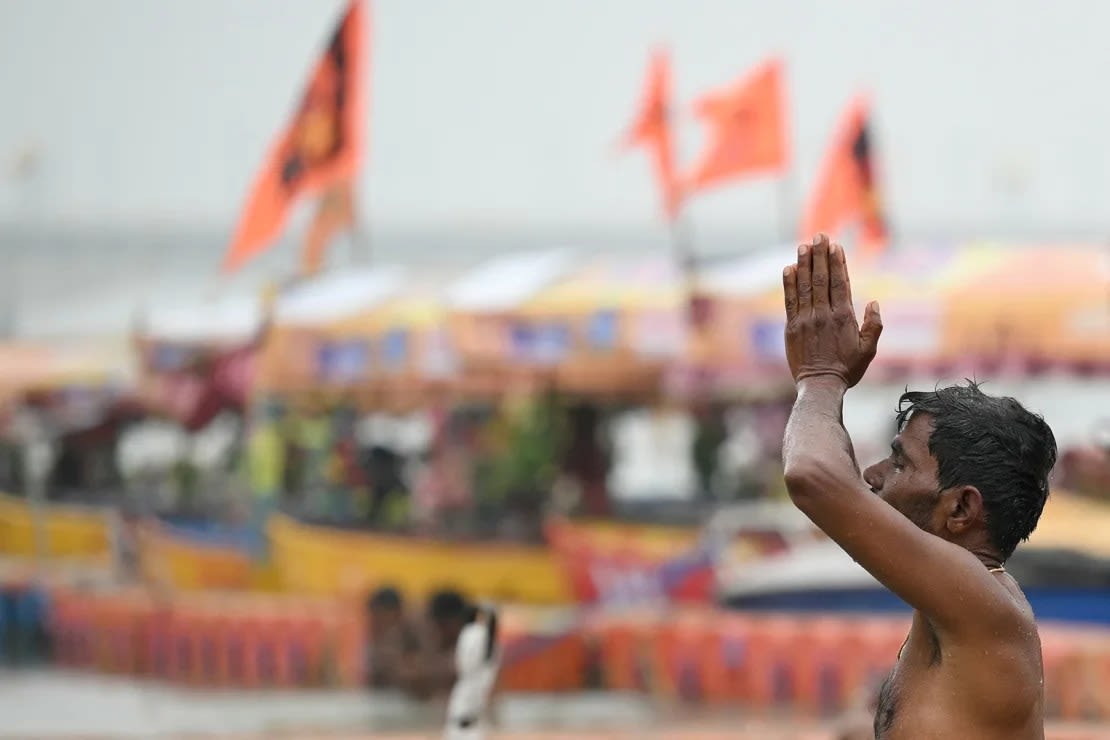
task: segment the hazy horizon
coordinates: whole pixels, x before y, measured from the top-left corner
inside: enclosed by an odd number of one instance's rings
[[[949,0],[922,5],[856,0],[830,5],[792,0],[774,4],[701,0],[680,4],[652,0],[420,3],[379,0],[373,4],[368,162],[363,177],[362,210],[379,228],[622,228],[665,233],[648,164],[637,152],[617,156],[613,146],[634,111],[649,50],[662,42],[672,50],[683,160],[694,157],[702,134],[687,109],[694,96],[734,80],[770,54],[783,54],[787,63],[797,179],[787,190],[788,211],[795,214],[846,100],[863,88],[874,95],[876,137],[886,198],[895,228],[910,236],[925,233],[1110,233],[1104,193],[1110,191],[1110,153],[1102,140],[1110,125],[1110,104],[1094,93],[1110,63],[1110,48],[1095,39],[1110,6],[1073,1],[1054,4],[1050,14],[1036,1],[972,4]],[[0,4],[0,90],[6,103],[0,126],[0,222],[231,227],[255,170],[298,95],[310,64],[343,7],[342,0],[259,0],[144,3],[140,0],[41,0]],[[780,183],[765,178],[709,191],[692,201],[688,216],[698,228],[780,236]]]
[[[561,246],[613,251],[665,251],[671,244],[646,156],[614,150],[635,109],[650,48],[663,43],[672,50],[681,160],[691,161],[702,137],[688,106],[698,94],[731,82],[772,53],[786,58],[795,175],[785,183],[765,178],[725,186],[692,198],[684,216],[697,253],[708,256],[785,243],[843,105],[860,90],[871,90],[880,175],[895,246],[980,239],[1105,242],[1110,234],[1110,150],[1102,141],[1110,126],[1110,103],[1094,93],[1110,63],[1110,47],[1093,38],[1110,6],[1064,1],[1047,13],[1034,0],[981,4],[944,0],[926,5],[853,0],[840,3],[625,0],[425,2],[373,1],[367,155],[359,207],[371,259],[432,268],[473,264],[496,253]],[[152,3],[135,0],[0,2],[0,252],[6,261],[3,301],[18,335],[121,328],[142,304],[247,290],[293,271],[308,204],[302,204],[274,249],[229,280],[217,269],[252,177],[298,96],[312,62],[344,7],[344,0],[198,0]],[[332,269],[351,264],[349,242],[342,239],[331,252]]]

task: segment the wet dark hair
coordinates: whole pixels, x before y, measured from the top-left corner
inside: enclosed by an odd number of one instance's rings
[[[978,384],[969,380],[966,385],[955,385],[928,391],[903,393],[899,400],[897,418],[900,431],[915,412],[931,416],[933,426],[928,445],[930,453],[937,462],[938,483],[942,489],[963,485],[973,485],[982,494],[989,536],[1004,560],[1010,556],[1020,542],[1028,538],[1037,525],[1049,492],[1048,478],[1057,458],[1056,442],[1052,431],[1042,417],[1029,411],[1013,398],[991,396],[982,392]]]
[[[373,593],[368,602],[368,608],[373,611],[386,610],[401,610],[403,607],[403,601],[400,593],[396,588],[390,587],[382,587]]]
[[[459,592],[449,589],[445,589],[434,594],[429,601],[428,614],[433,621],[439,622],[447,620],[456,619],[466,622],[470,620],[471,612],[466,600]]]

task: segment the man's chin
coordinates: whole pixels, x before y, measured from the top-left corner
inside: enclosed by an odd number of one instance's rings
[[[903,516],[912,521],[915,521],[914,516],[911,515],[911,512],[906,511],[902,506],[888,498],[879,492],[878,497],[897,511]]]
[[[905,517],[912,520],[913,517],[901,506],[896,502],[879,493],[878,495],[880,499],[889,505]]]

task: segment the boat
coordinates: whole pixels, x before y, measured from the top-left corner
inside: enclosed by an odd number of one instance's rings
[[[717,598],[727,608],[750,611],[885,613],[909,613],[912,608],[880,583],[845,552],[807,521],[791,504],[783,502],[777,512],[764,503],[759,510],[742,505],[719,513],[710,524],[715,537],[750,539],[753,532],[776,537],[782,547],[755,557],[731,556],[730,548],[724,548],[716,569]],[[1007,564],[1008,571],[1019,581],[1039,621],[1110,625],[1110,558],[1073,548],[1026,545],[1018,549]]]

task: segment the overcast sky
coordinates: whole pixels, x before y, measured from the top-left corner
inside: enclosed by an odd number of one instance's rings
[[[379,0],[373,4],[370,148],[362,201],[377,225],[509,225],[528,228],[556,224],[655,227],[658,199],[643,156],[614,156],[613,143],[633,112],[650,46],[665,41],[672,49],[679,102],[734,79],[768,54],[780,52],[788,59],[799,192],[807,188],[840,109],[853,93],[865,87],[874,91],[881,162],[895,223],[904,230],[1098,232],[1110,229],[1110,110],[1103,73],[1110,68],[1110,5],[1096,2],[967,1],[629,0]],[[297,96],[309,65],[343,7],[338,0],[0,0],[0,221],[178,222],[222,228],[234,218],[254,170]],[[691,213],[696,223],[774,232],[779,185],[765,181],[724,188],[696,200]],[[13,164],[28,147],[38,153],[40,167],[28,180],[13,177]],[[686,117],[682,145],[687,161],[697,150],[700,134]]]

